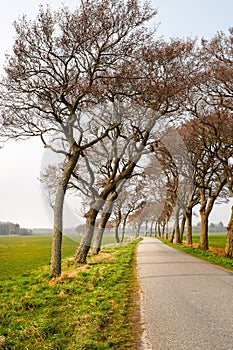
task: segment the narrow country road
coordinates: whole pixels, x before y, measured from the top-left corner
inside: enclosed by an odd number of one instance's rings
[[[205,262],[189,255],[169,247],[155,238],[146,237],[138,244],[137,259],[138,276],[142,290],[142,307],[147,337],[150,343],[146,348],[156,350],[233,350],[233,273]]]

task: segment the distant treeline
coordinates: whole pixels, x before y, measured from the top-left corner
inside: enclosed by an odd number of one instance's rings
[[[16,223],[16,224],[9,222],[0,222],[0,235],[32,235],[32,230],[24,228],[20,228],[20,225]]]
[[[221,220],[219,223],[210,223],[208,226],[208,232],[211,233],[225,233],[227,232],[226,227],[222,222]],[[200,231],[200,222],[198,222],[196,226],[193,226],[193,232],[195,233],[199,233]]]

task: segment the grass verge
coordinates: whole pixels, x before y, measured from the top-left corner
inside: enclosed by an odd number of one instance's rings
[[[170,246],[174,248],[185,252],[203,260],[207,261],[211,263],[225,268],[231,270],[233,270],[233,259],[231,258],[227,258],[221,255],[215,253],[209,250],[205,251],[198,248],[192,247],[188,247],[184,245],[180,244],[174,244],[166,240],[161,240],[165,243]]]
[[[0,349],[18,349],[39,350],[43,349],[58,350],[67,349],[71,350],[120,349],[135,349],[138,336],[138,328],[134,326],[138,319],[138,310],[135,314],[135,295],[137,288],[134,260],[137,240],[127,244],[104,248],[98,257],[89,257],[86,265],[74,265],[71,259],[63,260],[63,275],[59,278],[51,279],[48,272],[48,266],[28,272],[14,278],[2,280],[0,288],[1,302],[0,337]]]

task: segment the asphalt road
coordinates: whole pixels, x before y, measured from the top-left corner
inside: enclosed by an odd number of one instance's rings
[[[154,238],[145,237],[138,247],[137,258],[138,275],[142,290],[142,308],[148,344],[144,349],[164,350],[233,350],[233,273],[171,248]]]

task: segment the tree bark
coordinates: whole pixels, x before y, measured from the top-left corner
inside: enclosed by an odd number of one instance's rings
[[[97,232],[94,241],[92,251],[92,255],[98,255],[101,249],[102,240],[106,225],[109,218],[111,214],[111,213],[104,212],[101,216],[99,225],[98,226]]]
[[[64,193],[62,188],[59,188],[59,192],[57,189],[56,202],[54,208],[54,220],[53,237],[52,241],[51,260],[50,273],[52,277],[57,277],[61,275],[61,257],[62,243],[62,239],[63,233],[62,232],[63,222],[62,224],[63,218],[63,211],[64,197]]]
[[[203,250],[208,250],[208,219],[209,215],[204,211],[200,211],[201,222],[200,231],[200,237],[199,248]]]
[[[139,237],[140,233],[141,225],[141,223],[137,223],[135,229],[136,227],[136,230],[135,237]]]
[[[169,237],[169,241],[173,243],[175,234],[175,228],[173,225],[173,227],[170,238]]]
[[[161,222],[162,230],[162,237],[164,240],[165,232],[165,227],[166,225],[164,221]]]
[[[95,237],[93,246],[92,250],[92,254],[94,255],[98,255],[99,251],[100,252],[102,240],[106,225],[110,217],[112,212],[113,202],[116,198],[117,197],[116,192],[106,201],[104,211],[101,216],[100,222],[98,226],[97,232]]]
[[[158,227],[157,225],[158,229],[158,235],[161,239],[161,224],[162,223],[158,222]]]
[[[119,228],[121,221],[121,217],[122,217],[120,209],[117,214],[116,220],[114,224],[114,233],[115,243],[120,243],[119,232]]]
[[[191,246],[192,246],[192,208],[187,208],[186,213],[186,245]]]
[[[158,223],[159,222],[155,221],[154,228],[154,235],[156,238],[158,231]]]
[[[147,237],[148,231],[148,222],[146,219],[145,224],[145,234]]]
[[[186,216],[187,215],[183,214],[181,222],[180,231],[180,241],[182,244],[183,240],[184,230],[185,228]]]
[[[179,215],[180,209],[178,205],[177,205],[175,210],[175,214],[174,229],[175,232],[174,237],[174,242],[175,244],[179,244],[181,243],[180,238],[180,232],[179,219]]]
[[[153,222],[152,220],[150,227],[150,237],[152,237],[153,231]]]
[[[231,217],[227,227],[228,232],[226,237],[225,254],[228,258],[229,257],[233,258],[233,205],[232,208]]]
[[[80,151],[76,145],[73,145],[73,153],[70,157],[69,160],[64,167],[59,185],[57,190],[54,207],[54,224],[52,244],[51,259],[50,273],[52,277],[57,277],[61,275],[61,258],[63,227],[63,210],[65,195],[67,188],[68,183],[70,179],[72,173],[77,163],[80,153]]]
[[[208,222],[209,216],[213,208],[215,201],[226,183],[226,179],[223,179],[218,185],[216,189],[212,195],[207,198],[206,199],[205,189],[201,189],[201,201],[200,214],[201,220],[200,235],[200,239],[199,248],[204,250],[208,250]]]
[[[168,227],[169,219],[167,215],[166,218],[166,228],[165,239],[168,240]]]
[[[93,203],[92,204],[89,210],[85,215],[86,219],[85,231],[82,239],[76,251],[75,257],[75,261],[78,263],[85,264],[88,253],[91,246],[92,239],[93,237],[96,218],[99,212],[103,206],[108,196],[111,192],[115,191],[116,183],[112,182],[109,186],[104,189],[98,199]]]
[[[85,231],[82,239],[76,251],[75,260],[77,263],[84,264],[86,263],[86,259],[90,248],[94,232],[94,229],[96,218],[100,209],[98,206],[94,206],[96,207],[91,207],[87,213],[85,214],[86,218]]]
[[[121,241],[119,242],[123,243],[125,235],[125,232],[126,222],[129,214],[129,212],[127,216],[126,214],[123,221],[122,230],[122,232]]]

